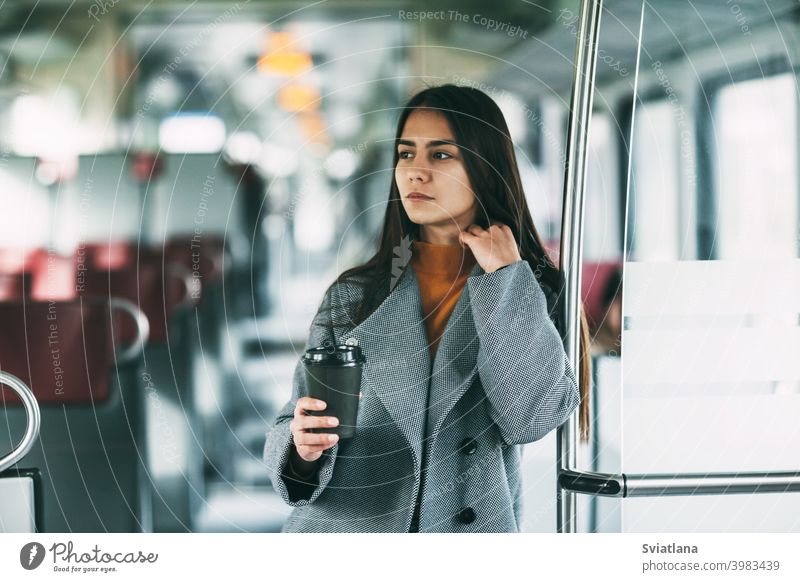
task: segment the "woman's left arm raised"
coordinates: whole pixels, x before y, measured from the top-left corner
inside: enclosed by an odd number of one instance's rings
[[[495,223],[488,230],[473,225],[461,233],[461,241],[469,246],[485,274],[468,278],[467,284],[473,317],[479,341],[478,372],[489,404],[488,409],[506,444],[520,444],[536,441],[562,424],[579,404],[579,393],[573,368],[564,350],[560,335],[549,316],[546,297],[527,261],[521,259],[513,234],[508,226]]]

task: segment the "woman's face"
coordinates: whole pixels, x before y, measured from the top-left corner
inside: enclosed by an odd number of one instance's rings
[[[405,211],[413,222],[422,226],[422,230],[430,232],[437,231],[436,238],[441,240],[445,231],[458,237],[458,231],[472,224],[476,215],[477,201],[469,180],[461,151],[454,144],[454,137],[444,116],[436,111],[422,109],[413,111],[407,119],[398,144],[399,159],[395,171],[395,177]],[[408,196],[418,191],[431,199],[413,199]]]

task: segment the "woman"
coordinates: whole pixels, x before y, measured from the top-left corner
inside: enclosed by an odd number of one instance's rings
[[[540,439],[565,421],[580,401],[573,371],[563,349],[562,340],[550,318],[560,286],[558,271],[545,253],[526,204],[508,128],[498,106],[485,94],[473,88],[446,85],[425,89],[413,97],[402,110],[395,142],[394,173],[379,249],[367,263],[342,273],[327,291],[310,332],[307,348],[356,339],[365,356],[356,437],[338,443],[335,435],[308,433],[308,429],[335,426],[337,418],[306,413],[324,410],[325,403],[306,397],[302,365],[296,367],[292,400],[280,412],[268,436],[264,456],[274,486],[285,502],[295,507],[282,531],[298,532],[517,532],[521,523],[520,445]],[[583,436],[587,434],[588,409],[584,401],[581,410]],[[582,358],[581,374],[588,378],[588,358]],[[582,349],[588,345],[584,318]]]

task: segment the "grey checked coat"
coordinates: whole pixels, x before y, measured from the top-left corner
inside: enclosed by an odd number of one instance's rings
[[[351,329],[336,328],[313,326],[306,348],[317,346],[330,339],[340,343],[356,337],[365,356],[356,436],[323,452],[317,485],[304,488],[284,471],[294,442],[289,427],[298,395],[306,394],[302,364],[296,366],[292,399],[280,412],[266,438],[264,457],[274,488],[286,503],[294,507],[284,526],[284,532],[408,532],[419,487],[424,486],[419,527],[420,532],[518,532],[522,519],[519,445],[536,441],[563,423],[580,402],[574,372],[549,314],[553,293],[545,294],[527,262],[522,260],[489,274],[476,264],[450,317],[431,367],[417,278],[410,264],[388,297],[365,321]],[[342,305],[340,294],[352,297],[352,285],[340,283],[327,293],[322,305]]]

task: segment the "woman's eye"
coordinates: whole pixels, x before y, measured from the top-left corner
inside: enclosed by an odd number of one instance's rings
[[[454,157],[453,155],[443,151],[433,152],[432,157],[435,159],[440,160],[449,159]],[[410,159],[413,157],[414,153],[410,151],[399,151],[398,154],[399,159]]]

